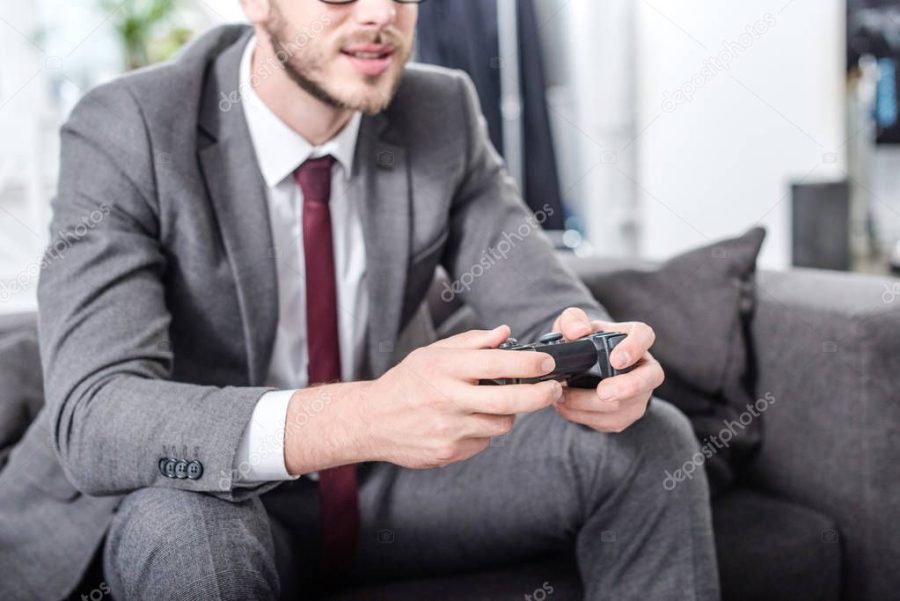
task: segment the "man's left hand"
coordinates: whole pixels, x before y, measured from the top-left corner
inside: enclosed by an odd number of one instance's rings
[[[570,308],[564,311],[554,323],[553,331],[561,332],[567,341],[575,340],[598,331],[622,332],[628,336],[616,346],[610,359],[612,366],[617,369],[633,368],[627,373],[602,380],[595,390],[564,387],[563,398],[554,405],[561,416],[571,421],[585,425],[602,432],[621,432],[630,426],[644,415],[653,390],[662,384],[665,376],[661,367],[648,351],[655,341],[655,334],[652,328],[642,322],[630,322],[620,323],[601,321],[591,321],[582,309]]]

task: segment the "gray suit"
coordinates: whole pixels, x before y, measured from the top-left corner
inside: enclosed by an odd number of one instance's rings
[[[214,29],[169,64],[136,73],[91,91],[78,105],[62,132],[62,166],[52,228],[57,252],[48,255],[39,288],[41,342],[47,405],[0,475],[0,598],[55,598],[69,591],[106,535],[106,566],[113,591],[123,597],[233,598],[274,596],[286,566],[314,548],[301,511],[281,512],[282,524],[268,523],[278,506],[300,507],[314,496],[312,482],[243,488],[234,484],[233,459],[243,430],[260,395],[277,326],[277,281],[263,185],[239,102],[238,64],[250,30],[236,26]],[[635,594],[640,581],[654,598],[715,598],[716,583],[703,478],[664,494],[657,456],[695,451],[687,421],[660,403],[636,426],[621,436],[604,436],[542,412],[523,419],[507,444],[445,470],[413,471],[379,463],[360,466],[363,528],[358,574],[422,573],[512,560],[576,542],[589,597],[600,598],[601,591]],[[577,279],[557,262],[545,238],[533,225],[487,136],[470,82],[462,74],[410,65],[390,109],[362,122],[348,193],[362,209],[372,312],[367,334],[367,377],[378,377],[410,347],[421,343],[422,301],[439,263],[464,284],[463,295],[486,324],[508,323],[525,340],[547,329],[562,308],[576,305],[598,316],[604,313]],[[600,544],[600,527],[630,532],[614,553]],[[369,544],[377,531],[398,531],[390,553]],[[513,249],[490,266],[484,252],[504,242]],[[620,555],[641,545],[649,547],[626,565]],[[525,491],[535,494],[535,502],[516,509]]]

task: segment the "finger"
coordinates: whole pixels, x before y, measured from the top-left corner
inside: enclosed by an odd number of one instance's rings
[[[646,410],[646,403],[627,410],[604,414],[596,412],[571,409],[564,404],[558,404],[554,407],[560,415],[566,419],[592,428],[602,432],[616,433],[622,432],[643,416]]]
[[[561,398],[563,388],[559,382],[552,380],[533,384],[523,384],[499,386],[470,386],[467,392],[461,393],[457,402],[460,407],[473,413],[482,413],[492,415],[512,415],[537,411],[553,404]]]
[[[650,393],[662,384],[665,378],[664,373],[659,363],[648,354],[631,370],[627,373],[602,380],[598,385],[596,390],[600,401],[624,400]]]
[[[565,404],[568,409],[576,411],[594,412],[601,413],[614,413],[620,410],[622,405],[620,399],[614,399],[606,401],[601,401],[595,389],[564,388],[563,397],[558,403]]]
[[[471,350],[467,349],[446,349],[446,366],[448,373],[458,378],[472,380],[508,378],[536,378],[551,373],[555,367],[555,360],[550,354],[525,351],[517,351],[490,349]]]
[[[465,427],[465,438],[489,438],[502,436],[508,433],[513,429],[516,419],[516,415],[504,415],[472,414],[467,419]]]
[[[593,330],[591,323],[585,311],[579,308],[571,307],[564,310],[560,317],[555,321],[553,330],[562,333],[566,340],[575,340],[591,334]]]
[[[470,330],[433,343],[433,346],[443,348],[478,349],[495,348],[504,342],[509,338],[511,332],[509,326],[502,325],[492,330]]]
[[[592,320],[591,323],[593,331],[603,331],[607,332],[612,331],[617,331],[616,328],[621,327],[626,324],[619,322],[614,322],[602,320]]]
[[[624,369],[633,365],[651,348],[655,341],[655,332],[647,324],[640,322],[612,323],[600,322],[604,324],[603,331],[623,332],[627,337],[618,343],[610,358],[611,365],[617,369]]]

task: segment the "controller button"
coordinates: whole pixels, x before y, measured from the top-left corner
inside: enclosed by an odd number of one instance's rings
[[[539,342],[545,344],[549,344],[561,341],[563,337],[562,333],[558,332],[552,332],[543,335],[539,338]]]

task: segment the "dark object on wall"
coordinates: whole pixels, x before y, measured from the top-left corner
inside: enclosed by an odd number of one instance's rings
[[[847,71],[855,70],[864,56],[872,57],[877,60],[878,76],[874,113],[873,117],[876,125],[876,144],[900,144],[900,113],[898,113],[898,98],[900,98],[900,81],[897,76],[900,69],[900,4],[895,0],[851,0],[848,4],[847,31]]]
[[[500,104],[501,94],[501,78],[497,5],[493,0],[468,1],[450,0],[431,0],[420,5],[418,28],[418,59],[422,62],[460,69],[468,73],[475,83],[493,144],[502,154],[503,128]],[[545,81],[539,37],[539,28],[532,0],[518,0],[518,25],[520,76],[523,104],[524,138],[524,182],[520,182],[526,202],[535,212],[540,211],[548,218],[542,223],[545,229],[563,229],[564,214],[562,205],[558,173],[545,94]]]
[[[848,181],[811,184],[793,184],[792,189],[792,266],[847,271],[852,266],[849,245],[849,209],[850,193]]]

